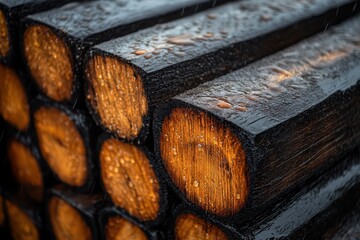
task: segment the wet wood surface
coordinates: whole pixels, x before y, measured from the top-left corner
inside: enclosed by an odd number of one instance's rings
[[[222,0],[218,1],[206,0],[189,0],[173,1],[161,0],[155,1],[149,0],[127,1],[118,0],[116,1],[98,1],[94,0],[92,1],[71,3],[59,8],[49,11],[29,16],[25,20],[23,28],[23,40],[27,40],[25,31],[33,26],[45,26],[62,42],[69,48],[69,61],[65,64],[58,60],[66,54],[59,54],[58,59],[48,59],[48,61],[36,62],[35,65],[41,65],[40,70],[46,75],[45,79],[53,76],[48,67],[56,68],[56,63],[65,65],[70,64],[70,69],[66,70],[72,72],[70,77],[73,82],[66,97],[57,98],[49,93],[50,90],[44,90],[39,83],[40,89],[49,97],[54,100],[62,102],[74,102],[77,98],[81,97],[82,88],[81,75],[83,57],[87,49],[91,46],[95,44],[131,33],[141,29],[196,13],[196,12],[219,5],[230,0]],[[35,73],[31,61],[37,61],[27,57],[27,65],[30,69],[30,75],[38,82],[39,76]],[[25,53],[30,44],[23,41],[22,43]],[[55,73],[60,78],[63,71]],[[49,57],[49,53],[41,57]],[[35,38],[33,42],[39,42]],[[48,47],[45,51],[52,49]],[[44,44],[37,44],[43,46]]]
[[[360,99],[359,68],[360,58],[359,43],[360,22],[358,17],[328,31],[242,69],[200,86],[177,96],[162,108],[158,112],[154,127],[155,141],[155,150],[172,172],[182,171],[169,163],[187,151],[185,138],[178,138],[177,156],[166,147],[161,150],[160,145],[171,146],[165,141],[167,136],[174,141],[176,133],[162,128],[164,120],[170,119],[173,109],[183,109],[196,114],[214,117],[222,128],[229,129],[237,136],[245,152],[249,187],[249,193],[246,208],[255,209],[282,194],[333,162],[360,143],[360,112],[358,107]],[[199,182],[196,186],[183,180],[181,176],[172,180],[178,184],[175,188],[178,192],[179,183],[186,183],[189,188],[180,190],[182,196],[207,185]],[[186,118],[184,114],[184,124],[174,119],[179,132],[189,130],[186,124]],[[194,139],[194,144],[200,143],[197,134],[190,131],[190,140]],[[195,196],[191,201],[200,204],[200,200]],[[204,176],[201,166],[195,167]],[[216,211],[209,205],[207,210]],[[210,145],[204,148],[213,147],[210,140]],[[233,197],[237,196],[234,192]]]
[[[0,0],[0,29],[1,35],[0,37],[1,41],[0,45],[2,49],[0,51],[0,61],[9,64],[14,64],[16,60],[20,62],[20,52],[18,49],[19,40],[18,36],[20,24],[20,19],[27,15],[36,13],[42,11],[61,6],[71,1],[72,0],[6,0]],[[2,19],[6,21],[2,22]]]
[[[91,111],[99,124],[105,125],[105,129],[126,140],[142,143],[148,134],[154,106],[173,96],[202,83],[213,79],[281,49],[302,39],[323,30],[327,29],[330,25],[356,13],[358,5],[351,1],[304,1],[300,2],[284,0],[277,2],[276,6],[268,1],[259,0],[255,1],[244,1],[228,4],[185,19],[152,27],[142,31],[95,46],[88,55],[86,60],[90,66],[85,66],[87,83],[86,92]],[[131,136],[123,137],[121,126],[113,129],[117,122],[108,123],[99,115],[99,111],[105,111],[102,106],[98,106],[100,99],[109,98],[117,91],[112,85],[116,86],[114,79],[107,79],[106,76],[111,76],[111,66],[99,64],[98,83],[92,81],[91,68],[91,59],[99,56],[110,59],[115,58],[122,64],[131,66],[135,72],[135,77],[139,76],[148,106],[142,117],[142,122],[139,133],[135,137]],[[109,100],[109,109],[113,108],[125,111],[125,108],[132,108],[131,104],[123,99],[114,97],[113,101]],[[95,91],[100,83],[106,82],[110,88],[109,92]],[[103,74],[102,69],[108,69],[107,75]],[[142,94],[137,90],[135,94]]]

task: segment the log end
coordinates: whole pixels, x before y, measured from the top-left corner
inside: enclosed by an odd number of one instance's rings
[[[110,196],[114,204],[126,210],[128,213],[142,221],[153,221],[158,218],[160,211],[160,190],[159,181],[147,156],[141,149],[134,145],[121,142],[115,139],[109,138],[102,143],[100,153],[101,177],[107,192]]]
[[[17,129],[21,131],[25,131],[28,129],[30,122],[30,113],[28,101],[25,89],[21,82],[19,77],[16,72],[9,68],[1,64],[0,65],[0,113],[4,120],[13,126]]]
[[[134,224],[127,220],[121,217],[114,216],[109,218],[105,228],[106,228],[106,240],[126,239],[147,240],[148,238],[144,231],[140,228]]]
[[[148,113],[148,103],[147,98],[140,75],[131,65],[111,56],[107,56],[95,55],[88,60],[85,66],[85,74],[88,81],[87,96],[87,100],[103,126],[120,138],[132,141],[138,137],[143,127],[143,119]]]
[[[43,197],[43,180],[41,170],[36,158],[28,147],[21,142],[15,139],[11,139],[8,144],[8,156],[12,174],[19,185],[21,185],[23,190],[33,199],[37,201],[41,201]]]
[[[86,182],[88,175],[88,166],[86,149],[84,140],[75,123],[69,116],[58,108],[53,107],[41,106],[34,114],[34,123],[39,143],[40,150],[44,158],[52,170],[58,176],[60,180],[69,185],[77,187],[82,187]]]
[[[227,235],[218,227],[207,222],[199,218],[194,215],[189,213],[185,213],[178,216],[175,223],[175,231],[174,235],[176,240],[195,239],[213,239],[224,240],[228,239]]]
[[[8,200],[5,201],[8,219],[9,219],[10,232],[12,237],[17,240],[23,239],[36,240],[40,239],[40,237],[38,229],[30,217],[17,206],[15,204]]]
[[[24,53],[27,65],[33,78],[40,89],[51,99],[57,101],[66,101],[71,100],[73,90],[74,80],[73,64],[71,50],[65,41],[48,27],[43,25],[36,25],[30,24],[26,29],[24,34],[23,43]]]
[[[0,12],[0,57],[3,58],[4,58],[9,54],[10,50],[10,41],[8,28],[6,18],[4,13],[1,9]]]
[[[175,107],[171,111],[164,119],[162,123],[159,139],[160,154],[166,169],[175,186],[193,203],[205,210],[220,216],[227,216],[235,214],[242,208],[247,199],[249,191],[248,172],[245,153],[241,141],[232,131],[228,126],[206,113],[189,107]]]
[[[78,211],[69,204],[60,198],[56,197],[52,197],[48,203],[48,207],[49,215],[53,233],[57,239],[85,239],[89,240],[92,239],[92,233],[90,228],[84,219]]]

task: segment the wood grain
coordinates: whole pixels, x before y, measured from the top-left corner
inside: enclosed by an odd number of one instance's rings
[[[106,239],[109,240],[125,239],[132,240],[147,240],[148,238],[141,228],[121,217],[110,217],[106,226]]]
[[[140,143],[144,142],[149,132],[154,107],[171,97],[205,82],[237,69],[247,64],[284,48],[302,39],[325,29],[330,25],[340,21],[356,13],[358,6],[354,1],[300,1],[280,0],[276,6],[267,0],[245,1],[227,4],[187,18],[159,25],[119,38],[103,43],[92,48],[85,58],[85,79],[87,84],[85,92],[93,116],[104,129],[125,140]],[[134,77],[141,80],[142,85],[139,90],[132,93],[133,88],[127,88],[126,93],[134,96],[128,99],[138,99],[144,88],[147,105],[146,111],[138,112],[138,116],[123,124],[115,118],[113,111],[108,111],[105,118],[101,99],[109,92],[113,93],[107,98],[107,104],[117,110],[117,119],[126,119],[129,106],[133,103],[111,96],[116,93],[120,95],[120,89],[117,89],[119,78],[113,77],[118,69],[123,69],[124,65],[128,65],[126,74],[127,78],[126,82],[135,82]],[[93,62],[102,57],[114,63],[116,67],[95,66],[106,70],[106,78],[99,69],[96,77]],[[137,136],[128,133],[129,125],[138,127]],[[98,83],[103,81],[106,88],[99,88]],[[139,129],[139,118],[143,120]],[[114,120],[109,123],[109,118]],[[111,59],[117,58],[117,62]]]
[[[200,194],[193,198],[188,197],[194,189],[188,180],[181,177],[182,165],[169,168],[178,156],[183,156],[191,149],[183,136],[201,137],[207,131],[213,118],[223,131],[230,131],[237,138],[245,152],[246,170],[249,177],[249,195],[244,207],[255,209],[275,199],[333,162],[360,143],[360,112],[358,107],[360,99],[359,89],[360,63],[360,19],[357,17],[341,25],[291,47],[242,69],[202,85],[177,96],[158,110],[154,122],[155,150],[162,159],[175,188],[182,197],[199,206]],[[226,216],[237,215],[236,209],[220,214],[221,209],[231,209],[229,203],[236,200],[236,193],[230,194],[216,194],[223,197],[215,207],[201,206],[206,210],[218,215]],[[190,151],[192,162],[190,169],[192,176],[201,175],[204,171],[203,161],[197,161],[196,153]],[[213,181],[215,173],[213,172],[197,184],[201,190],[211,196],[214,191],[208,191],[207,186],[215,186]],[[170,154],[173,150],[173,143],[165,139],[178,138],[177,156]],[[239,169],[224,165],[217,175],[226,170],[231,174]],[[218,148],[218,154],[230,151],[224,148]],[[231,187],[224,185],[219,191],[225,191]],[[213,154],[204,155],[205,159],[211,160]],[[219,140],[229,141],[232,137],[224,137]],[[199,139],[191,145],[203,144]],[[176,126],[177,132],[167,126]],[[209,149],[213,146],[205,146]]]

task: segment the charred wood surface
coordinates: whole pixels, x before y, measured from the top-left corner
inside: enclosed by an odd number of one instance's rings
[[[278,197],[335,161],[360,143],[360,57],[360,18],[358,17],[328,31],[242,69],[202,85],[177,96],[158,110],[154,123],[155,151],[162,160],[174,187],[179,194],[189,201],[216,215],[230,218],[243,209],[255,209]]]
[[[120,38],[95,46],[87,56],[85,60],[86,96],[90,110],[97,122],[114,135],[127,141],[142,143],[149,133],[153,110],[156,105],[173,96],[200,84],[213,79],[290,45],[306,37],[326,29],[332,24],[340,21],[358,12],[358,4],[353,1],[295,1],[285,0],[279,1],[275,4],[264,0],[256,1],[244,1],[228,4],[182,20],[160,25]]]

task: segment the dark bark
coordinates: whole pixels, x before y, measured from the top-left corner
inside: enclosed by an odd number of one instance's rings
[[[143,143],[148,135],[154,107],[171,97],[243,66],[249,63],[282,49],[302,39],[328,28],[332,24],[336,23],[356,13],[359,5],[353,1],[314,1],[310,4],[291,1],[279,1],[277,7],[268,1],[257,0],[228,4],[188,18],[170,23],[157,26],[120,38],[93,47],[85,59],[85,65],[91,57],[98,55],[114,57],[132,66],[140,77],[147,97],[149,113],[143,117],[143,126],[137,138],[125,140]],[[98,123],[102,123],[94,107],[88,102],[89,109]],[[134,53],[136,49],[145,49],[150,56],[146,57]],[[85,91],[91,90],[91,86],[85,82]],[[153,49],[158,52],[152,55]],[[173,39],[174,35],[180,39]],[[85,74],[85,80],[89,81]]]
[[[160,137],[163,121],[174,108],[184,107],[209,114],[218,120],[223,127],[229,127],[242,144],[245,152],[250,189],[246,205],[241,209],[244,213],[256,210],[301,184],[312,175],[317,175],[329,165],[339,160],[345,154],[360,143],[360,66],[359,36],[360,22],[358,17],[325,33],[300,43],[294,46],[242,69],[195,88],[177,96],[158,110],[154,123],[155,152],[160,159]],[[230,108],[222,108],[218,101],[228,103]],[[178,189],[172,184],[175,190],[182,196]],[[278,81],[285,74],[285,79]]]

